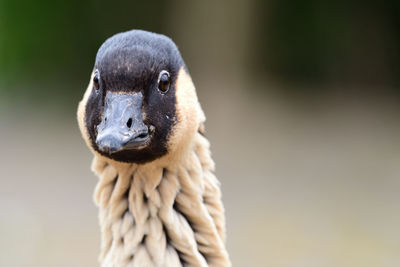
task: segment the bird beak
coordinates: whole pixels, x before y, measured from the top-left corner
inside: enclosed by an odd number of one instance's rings
[[[142,105],[143,97],[142,93],[121,94],[117,93],[107,92],[105,98],[104,109],[101,122],[97,127],[97,133],[96,144],[100,150],[109,154],[124,150],[139,149],[145,147],[150,142],[150,136],[148,127],[144,124],[142,116]]]

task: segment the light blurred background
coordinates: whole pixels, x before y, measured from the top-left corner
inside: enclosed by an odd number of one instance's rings
[[[91,155],[80,136],[75,117],[76,109],[87,85],[97,49],[106,38],[118,32],[138,28],[166,34],[177,43],[194,79],[200,100],[207,116],[207,134],[211,142],[218,176],[221,181],[227,217],[228,247],[234,266],[299,267],[398,267],[400,263],[400,3],[396,0],[382,1],[289,1],[285,0],[217,1],[103,1],[0,0],[0,266],[8,267],[21,266],[96,266],[100,243],[97,210],[92,201],[92,195],[97,179],[90,171]]]

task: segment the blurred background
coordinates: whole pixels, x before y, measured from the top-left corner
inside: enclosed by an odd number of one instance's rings
[[[221,181],[227,217],[228,247],[234,266],[309,267],[400,266],[400,120],[400,2],[395,0],[383,1],[289,1],[285,0],[215,1],[103,1],[0,0],[0,221],[0,266],[96,266],[100,243],[97,210],[91,199],[97,179],[90,171],[91,154],[81,138],[76,121],[76,108],[87,86],[97,50],[104,40],[115,33],[136,28],[166,34],[176,42],[190,70],[207,117],[207,134],[211,142],[218,176]]]

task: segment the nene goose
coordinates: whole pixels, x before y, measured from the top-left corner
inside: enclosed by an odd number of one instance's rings
[[[101,231],[101,253],[99,258],[102,267],[143,266],[231,266],[225,246],[225,220],[218,179],[213,175],[214,163],[210,155],[209,143],[204,134],[205,117],[198,101],[195,89],[186,66],[174,42],[166,36],[139,30],[133,30],[117,34],[106,40],[98,50],[89,85],[78,108],[78,120],[80,129],[85,141],[94,154],[92,169],[99,178],[95,191],[94,198],[99,210],[99,216]]]

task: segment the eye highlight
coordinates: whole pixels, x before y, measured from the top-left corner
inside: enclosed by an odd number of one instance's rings
[[[93,84],[95,89],[98,90],[99,88],[99,83],[100,75],[98,70],[96,68],[93,78]]]
[[[170,74],[166,71],[164,70],[160,72],[158,83],[158,88],[162,93],[166,93],[169,89],[170,85]]]

